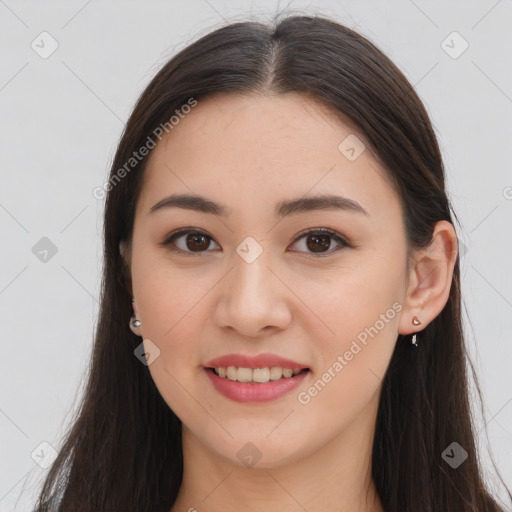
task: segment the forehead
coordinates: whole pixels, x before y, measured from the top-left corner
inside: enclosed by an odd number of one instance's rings
[[[360,202],[370,213],[389,206],[391,200],[398,209],[398,202],[385,171],[373,157],[362,135],[349,120],[335,114],[323,104],[306,96],[294,92],[276,96],[220,94],[202,100],[186,114],[182,114],[179,120],[151,153],[146,168],[143,188],[140,199],[146,211],[164,196],[173,193],[194,193],[217,198],[219,202],[236,205],[232,209],[260,210],[289,197],[337,192]],[[360,155],[353,159],[343,152],[347,145],[344,141],[348,141]]]

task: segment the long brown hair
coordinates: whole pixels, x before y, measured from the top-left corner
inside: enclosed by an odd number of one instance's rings
[[[197,101],[215,93],[254,94],[282,94],[294,90],[326,103],[332,111],[348,118],[361,130],[400,194],[409,249],[429,246],[436,221],[446,220],[453,224],[451,208],[446,192],[443,163],[437,141],[425,108],[405,76],[373,43],[351,29],[321,16],[289,16],[270,26],[256,22],[238,22],[217,29],[182,50],[164,65],[140,96],[123,132],[111,170],[104,217],[104,265],[99,316],[85,392],[75,419],[46,478],[37,503],[38,510],[83,511],[168,512],[176,500],[182,477],[181,422],[158,392],[147,368],[133,354],[141,340],[127,326],[132,313],[130,276],[119,251],[120,241],[131,241],[135,211],[147,158],[143,158],[127,173],[119,173],[131,156],[192,97]],[[467,355],[461,318],[460,267],[457,257],[449,298],[442,312],[421,333],[421,348],[411,350],[409,339],[399,334],[391,361],[383,381],[372,454],[372,473],[385,512],[494,512],[503,511],[485,487],[475,443],[466,370]],[[469,454],[466,460],[454,470],[441,455],[455,441]]]

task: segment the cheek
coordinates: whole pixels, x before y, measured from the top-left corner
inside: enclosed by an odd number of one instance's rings
[[[335,352],[342,353],[350,349],[353,341],[358,340],[362,345],[372,339],[377,340],[379,345],[394,342],[393,331],[398,335],[398,321],[400,312],[402,308],[400,291],[396,283],[400,283],[402,278],[395,269],[390,268],[385,272],[376,271],[371,274],[365,264],[364,269],[340,277],[335,283],[327,287],[310,290],[308,301],[314,306],[314,311],[326,327],[325,332],[321,337],[324,341],[326,353],[331,354]],[[382,338],[390,338],[387,342]],[[387,274],[386,279],[381,277]]]
[[[152,340],[160,350],[160,357],[157,363],[177,377],[180,382],[190,374],[198,364],[197,351],[198,353],[201,326],[204,322],[204,318],[200,318],[204,313],[196,293],[192,295],[176,293],[174,287],[167,286],[160,289],[156,287],[150,288],[145,292],[140,293],[142,310],[141,319],[143,336]]]
[[[389,322],[364,328],[366,317],[362,316],[350,318],[349,322],[338,321],[337,330],[340,334],[335,341],[325,339],[322,349],[325,365],[318,369],[307,384],[299,390],[296,397],[298,417],[304,431],[314,431],[314,425],[320,423],[330,425],[327,430],[314,435],[321,435],[327,442],[329,437],[346,428],[360,417],[366,417],[366,410],[370,415],[371,403],[377,407],[379,391],[396,343],[396,320],[395,309],[387,308]]]
[[[172,276],[153,268],[151,273],[147,272],[137,285],[137,297],[139,316],[142,323],[142,331],[144,339],[150,339],[159,349],[159,355],[148,367],[157,388],[168,406],[181,418],[189,418],[193,401],[190,393],[194,394],[194,388],[198,374],[203,370],[199,368],[199,341],[201,337],[201,329],[205,321],[204,301],[200,300],[206,294],[201,286],[192,286],[189,279],[180,278],[176,274]]]
[[[149,366],[149,371],[159,392],[166,403],[180,419],[186,423],[202,411],[195,411],[195,402],[197,380],[203,370],[198,363],[199,332],[197,328],[199,321],[193,315],[193,311],[183,303],[175,303],[171,298],[168,302],[163,298],[155,307],[146,311],[144,323],[144,338],[148,338],[157,345],[160,351],[159,355]]]
[[[315,401],[323,407],[347,407],[342,414],[350,416],[348,409],[353,408],[353,413],[365,405],[380,385],[390,361],[397,340],[399,319],[402,308],[400,291],[397,285],[401,280],[399,266],[383,269],[377,264],[369,265],[340,279],[327,298],[311,297],[312,302],[321,313],[323,322],[329,326],[331,332],[316,338],[317,350],[321,357],[320,367],[316,373],[314,389],[307,390],[303,401]]]
[[[137,299],[138,313],[143,326],[144,336],[161,340],[166,345],[174,339],[188,339],[198,329],[198,317],[204,307],[203,300],[210,287],[202,276],[190,270],[177,269],[163,263],[161,259],[153,258],[153,261],[142,258],[135,263],[132,271],[134,287]]]
[[[338,343],[330,346],[327,363],[315,380],[315,388],[323,397],[324,406],[342,404],[349,407],[354,406],[356,410],[365,405],[382,381],[391,358],[397,338],[395,325],[391,321],[382,328],[371,326],[360,331],[354,336],[345,338]],[[310,394],[314,395],[315,391],[310,389]]]

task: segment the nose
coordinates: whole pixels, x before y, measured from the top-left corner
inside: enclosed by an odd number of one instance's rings
[[[221,284],[220,293],[215,312],[215,323],[219,328],[236,330],[240,336],[255,337],[267,335],[273,330],[279,331],[286,328],[291,319],[290,305],[289,301],[291,293],[289,289],[278,276],[278,272],[272,269],[270,261],[262,255],[250,264],[237,256],[234,260],[234,268],[230,271]]]

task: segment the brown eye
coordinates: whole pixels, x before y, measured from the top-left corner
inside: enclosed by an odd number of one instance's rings
[[[208,237],[202,234],[195,233],[186,235],[185,241],[186,247],[192,250],[198,249],[196,250],[204,250],[208,248],[209,244]]]
[[[307,247],[314,252],[322,252],[330,247],[331,243],[329,239],[330,237],[329,235],[321,234],[320,235],[316,234],[311,234],[313,235],[308,235],[308,240]]]
[[[335,232],[327,229],[314,229],[301,234],[296,240],[295,243],[302,239],[306,239],[305,247],[307,252],[315,253],[323,255],[329,255],[351,245],[343,238]],[[329,250],[332,244],[332,240],[335,240],[339,247],[330,251]]]
[[[208,248],[213,240],[209,235],[200,231],[188,229],[186,230],[181,230],[170,235],[161,245],[168,246],[171,251],[181,253],[188,254],[205,252]]]

